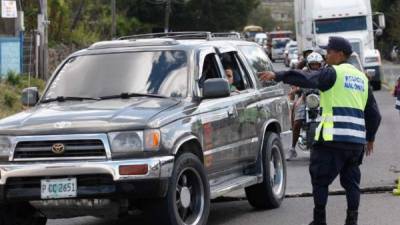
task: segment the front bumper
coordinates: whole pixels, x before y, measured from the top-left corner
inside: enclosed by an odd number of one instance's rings
[[[0,180],[0,201],[19,200],[40,200],[40,179],[46,179],[76,177],[78,186],[77,193],[77,198],[97,198],[107,196],[116,196],[143,197],[159,197],[164,195],[167,188],[168,179],[172,173],[174,161],[174,156],[164,156],[151,158],[114,161],[95,161],[44,163],[36,163],[0,164],[1,179]],[[119,175],[119,167],[129,165],[144,165],[148,165],[148,170],[147,174],[141,175]]]

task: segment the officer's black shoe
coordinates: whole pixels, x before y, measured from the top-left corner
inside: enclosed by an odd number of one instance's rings
[[[357,225],[358,217],[358,211],[356,210],[347,210],[347,214],[346,218],[345,225]]]
[[[314,209],[313,216],[313,222],[310,223],[310,225],[327,225],[326,222],[326,214],[325,210],[318,209]]]

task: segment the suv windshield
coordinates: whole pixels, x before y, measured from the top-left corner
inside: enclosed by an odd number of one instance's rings
[[[168,97],[185,97],[187,94],[188,73],[187,56],[184,51],[153,51],[149,52],[134,52],[76,56],[65,63],[50,85],[48,90],[43,100],[65,96],[69,96],[91,98],[99,98],[104,96],[119,95],[123,93],[153,94]]]
[[[320,34],[323,33],[333,33],[340,32],[353,31],[366,30],[367,28],[367,21],[365,16],[359,16],[359,17],[337,18],[333,19],[329,19],[319,20],[315,21],[316,33]]]

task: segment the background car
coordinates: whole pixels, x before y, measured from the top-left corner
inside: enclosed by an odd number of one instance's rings
[[[294,48],[298,49],[297,48],[297,42],[292,40],[288,42],[285,47],[284,56],[284,62],[285,66],[289,67],[290,63],[289,54],[289,49]]]
[[[286,45],[291,39],[289,38],[273,38],[272,40],[271,55],[271,59],[272,61],[284,59],[284,52]]]
[[[288,50],[288,54],[287,61],[289,61],[289,65],[288,65],[291,69],[295,69],[296,68],[298,63],[299,63],[299,58],[298,49],[297,47],[293,47]]]

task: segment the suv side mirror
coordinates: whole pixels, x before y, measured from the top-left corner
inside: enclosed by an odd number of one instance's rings
[[[32,106],[36,105],[39,100],[39,95],[38,88],[36,87],[31,87],[23,89],[21,99],[22,104],[26,106]]]
[[[205,99],[218,98],[226,97],[230,96],[230,91],[229,84],[227,80],[222,78],[212,78],[204,81],[203,90],[203,98]]]

